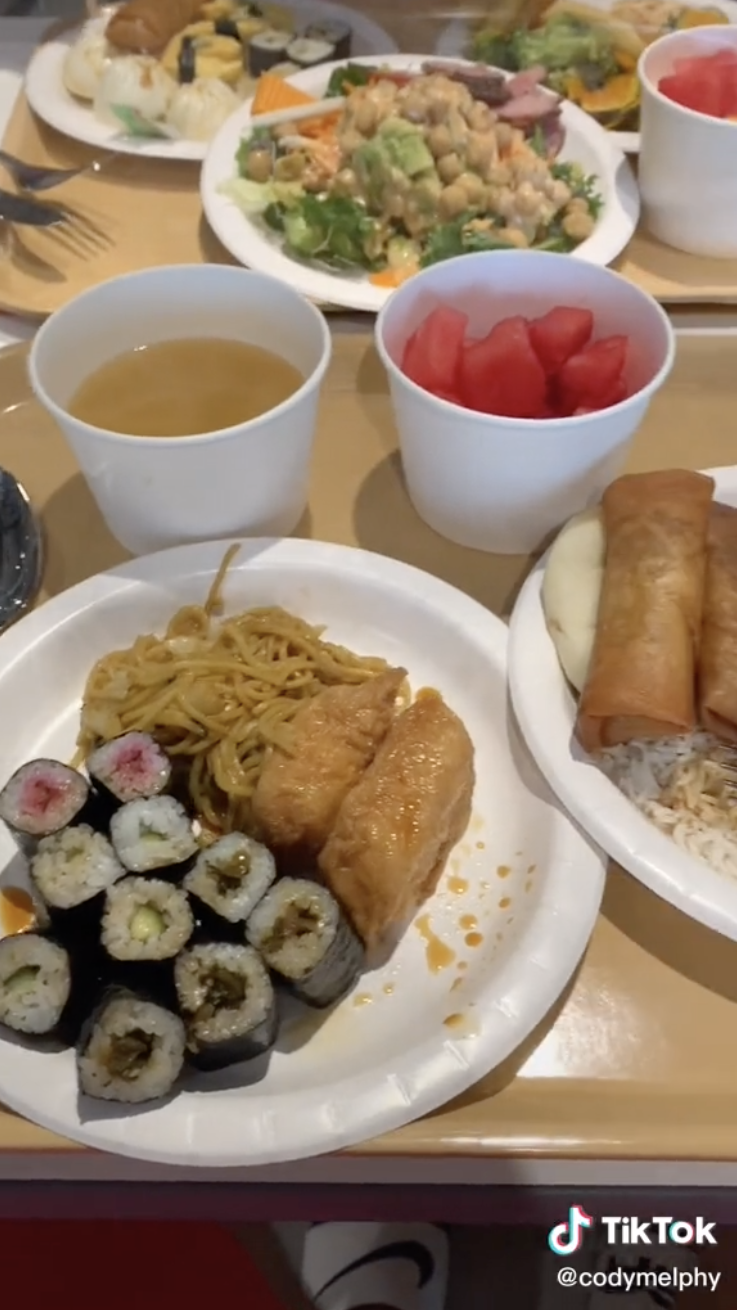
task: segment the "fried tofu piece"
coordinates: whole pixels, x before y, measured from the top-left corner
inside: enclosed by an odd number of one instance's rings
[[[364,776],[342,802],[335,825],[318,859],[319,871],[369,949],[384,943],[393,930],[401,930],[424,901],[433,894],[452,848],[465,832],[470,818],[475,777],[473,744],[463,723],[438,696],[423,696],[396,719]]]
[[[403,668],[392,668],[362,683],[327,687],[302,706],[292,722],[292,755],[276,748],[264,764],[253,798],[253,815],[263,841],[281,855],[293,852],[300,857],[317,854],[326,841],[342,801],[361,776],[385,738],[395,717],[397,696],[407,675]]]

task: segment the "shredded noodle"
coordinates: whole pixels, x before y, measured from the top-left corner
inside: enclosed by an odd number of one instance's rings
[[[279,608],[253,609],[222,619],[222,590],[228,567],[240,546],[229,547],[203,606],[186,606],[174,614],[163,637],[140,635],[130,648],[105,654],[92,668],[83,695],[77,759],[81,763],[97,746],[132,730],[150,733],[182,768],[190,800],[203,823],[215,832],[249,829],[250,805],[267,750],[275,745],[290,751],[289,723],[302,703],[326,686],[362,682],[387,668],[384,660],[362,657],[322,639],[322,630]]]

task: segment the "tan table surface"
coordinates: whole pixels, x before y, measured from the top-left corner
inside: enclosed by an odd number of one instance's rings
[[[585,961],[566,997],[513,1059],[440,1112],[360,1149],[371,1154],[534,1156],[540,1158],[737,1160],[737,1117],[734,1112],[737,1059],[737,946],[693,924],[614,867],[609,876],[603,909]],[[486,555],[453,546],[424,526],[413,511],[402,484],[394,428],[384,376],[365,325],[337,319],[333,325],[335,351],[323,398],[308,515],[298,535],[361,546],[419,566],[458,586],[501,615],[507,615],[530,561]],[[49,546],[44,595],[53,595],[98,571],[120,562],[124,555],[106,531],[82,479],[56,428],[29,398],[24,346],[0,353],[0,462],[23,480],[43,518]],[[652,408],[635,444],[632,468],[732,464],[737,448],[733,419],[737,397],[737,336],[680,337],[675,374]],[[82,1150],[8,1113],[0,1111],[0,1152]]]

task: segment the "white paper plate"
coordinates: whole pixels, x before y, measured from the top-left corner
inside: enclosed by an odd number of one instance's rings
[[[458,1095],[509,1055],[538,1024],[570,979],[593,929],[603,889],[603,859],[557,808],[507,720],[506,627],[486,610],[448,585],[394,560],[347,548],[299,540],[248,541],[227,579],[226,602],[230,610],[275,603],[328,627],[329,636],[360,651],[378,654],[408,668],[414,687],[437,687],[466,722],[476,746],[477,781],[473,819],[427,912],[433,932],[455,952],[454,966],[433,973],[428,966],[425,941],[417,926],[410,927],[390,963],[360,980],[355,992],[324,1020],[297,1006],[263,1083],[205,1093],[195,1084],[167,1105],[126,1115],[117,1107],[78,1106],[72,1053],[49,1055],[0,1040],[0,1101],[48,1128],[100,1149],[153,1161],[205,1166],[263,1165],[336,1150],[404,1124]],[[201,600],[222,559],[223,543],[209,543],[153,555],[89,580],[52,600],[0,639],[0,779],[34,755],[70,757],[78,724],[80,692],[91,663],[106,651],[129,644],[138,633],[161,630],[177,606]],[[0,837],[0,864],[4,883],[17,883],[22,864],[5,832]],[[470,914],[476,919],[484,944],[472,950],[465,942]],[[448,878],[468,880],[466,894],[452,891]]]
[[[220,193],[221,185],[234,176],[236,151],[242,136],[247,134],[251,123],[250,100],[224,124],[210,144],[201,173],[201,191],[204,211],[218,238],[235,259],[247,266],[277,276],[319,303],[328,303],[367,312],[378,312],[392,292],[371,285],[367,277],[345,277],[303,264],[282,253],[277,240],[248,218],[230,199]],[[606,266],[623,250],[633,234],[639,217],[639,192],[625,156],[613,145],[608,134],[586,114],[567,102],[562,108],[566,139],[560,160],[579,162],[587,172],[598,176],[604,205],[593,235],[575,250],[573,257]],[[289,82],[318,97],[323,94],[333,67],[341,67],[341,61],[295,75]],[[418,70],[427,56],[396,54],[380,61],[392,69]],[[371,64],[371,58],[352,61]]]
[[[439,57],[466,58],[470,55],[471,39],[471,28],[467,19],[455,17],[442,31],[436,44],[436,52]],[[737,0],[688,0],[689,5],[694,8],[719,8],[729,20],[730,24],[737,24]],[[640,133],[629,131],[608,131],[608,135],[619,148],[627,154],[638,154],[640,149]],[[612,8],[611,0],[586,0],[587,6],[607,12]]]
[[[68,136],[92,146],[121,153],[154,158],[200,161],[204,158],[208,143],[183,139],[175,141],[126,139],[114,128],[99,121],[88,104],[73,97],[64,87],[62,72],[66,52],[78,35],[78,28],[38,47],[28,66],[25,82],[26,95],[33,111],[49,125]],[[325,0],[289,0],[287,8],[293,12],[299,25],[315,21],[333,19],[349,23],[353,32],[353,49],[357,55],[374,56],[397,50],[396,42],[377,23],[348,7]]]
[[[543,775],[568,811],[597,844],[648,888],[695,920],[737,942],[737,880],[721,875],[684,851],[641,814],[580,748],[574,738],[576,706],[574,696],[563,674],[545,624],[541,595],[546,555],[528,577],[518,599],[510,624],[509,675],[512,703],[521,731]],[[706,470],[716,481],[716,499],[737,506],[737,467]]]

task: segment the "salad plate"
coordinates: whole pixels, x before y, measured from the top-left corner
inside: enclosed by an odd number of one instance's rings
[[[200,177],[204,213],[217,236],[236,261],[281,278],[312,299],[362,311],[379,312],[395,285],[417,267],[473,250],[509,248],[510,243],[569,252],[575,257],[605,266],[615,259],[632,237],[639,217],[639,196],[631,168],[606,131],[575,106],[549,98],[539,123],[510,133],[511,148],[524,155],[526,174],[540,190],[533,197],[519,180],[501,188],[508,213],[517,214],[517,198],[525,192],[518,211],[541,195],[554,196],[556,183],[563,182],[563,201],[545,202],[547,216],[533,239],[499,236],[500,226],[512,226],[517,219],[502,217],[502,200],[493,214],[478,206],[472,214],[449,215],[435,199],[445,188],[441,159],[427,151],[436,148],[428,121],[420,159],[406,160],[405,144],[390,143],[396,158],[391,165],[410,175],[411,204],[415,195],[414,181],[429,189],[416,202],[432,206],[423,210],[424,234],[394,216],[390,184],[368,194],[378,178],[392,173],[376,155],[375,147],[360,153],[360,132],[355,150],[344,135],[326,141],[324,182],[318,195],[314,185],[293,182],[285,188],[253,181],[246,157],[255,145],[280,152],[283,145],[261,137],[251,101],[231,117],[211,142]],[[316,100],[340,88],[343,73],[357,87],[382,73],[402,87],[427,71],[428,60],[419,55],[397,54],[378,61],[364,58],[308,70],[288,79],[288,87]],[[464,79],[474,66],[464,61],[431,63],[431,72]],[[361,169],[374,180],[347,196],[343,184]],[[575,229],[560,221],[566,204],[574,200],[582,227]],[[559,138],[552,149],[544,135],[552,121]],[[504,88],[507,75],[489,69],[490,79]],[[483,149],[487,129],[470,133]],[[402,137],[418,133],[409,121],[403,124]],[[433,122],[443,132],[445,109]],[[549,94],[536,89],[535,98]]]
[[[497,35],[493,29],[493,10],[479,25],[466,17],[453,18],[440,34],[435,49],[438,56],[446,58],[467,58],[516,70],[534,66],[546,66],[550,72],[550,85],[568,95],[606,126],[612,140],[627,154],[639,154],[639,85],[636,75],[637,58],[647,44],[670,31],[713,23],[737,24],[737,0],[628,0],[555,0],[533,6],[532,18],[514,25],[510,35]]]

